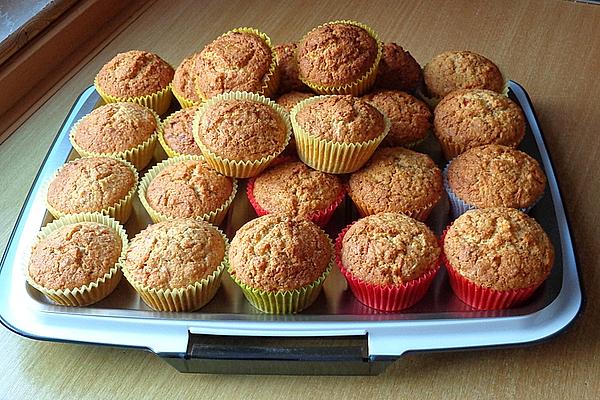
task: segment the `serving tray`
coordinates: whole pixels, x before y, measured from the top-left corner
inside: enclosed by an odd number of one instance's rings
[[[556,257],[551,276],[525,305],[508,310],[482,311],[471,309],[452,294],[445,271],[441,269],[424,299],[413,307],[397,313],[384,313],[365,307],[354,298],[338,270],[333,271],[314,305],[297,315],[265,315],[252,308],[229,277],[224,277],[222,288],[207,306],[194,313],[167,313],[150,310],[124,279],[108,298],[89,307],[71,308],[51,304],[46,298],[26,283],[24,276],[25,258],[39,229],[52,220],[44,205],[45,184],[59,166],[77,156],[69,143],[68,134],[72,125],[102,102],[92,85],[81,94],[70,111],[47,154],[19,215],[0,264],[0,321],[9,329],[26,337],[43,340],[133,347],[152,351],[182,372],[277,374],[376,374],[406,352],[474,348],[535,343],[560,333],[579,315],[585,302],[569,226],[552,163],[528,95],[518,83],[509,81],[509,96],[521,105],[528,123],[526,135],[520,148],[537,159],[546,171],[548,183],[544,196],[529,214],[541,224],[555,246]],[[238,228],[255,215],[246,198],[243,180],[234,203],[221,227],[231,239]],[[326,230],[334,240],[342,228],[359,217],[348,198],[336,211]],[[134,204],[134,214],[126,226],[130,239],[151,221],[137,198]],[[449,222],[447,200],[443,199],[426,222],[439,235]],[[443,168],[444,161],[438,144],[431,137],[415,150],[428,153]],[[158,148],[154,162],[166,156]]]

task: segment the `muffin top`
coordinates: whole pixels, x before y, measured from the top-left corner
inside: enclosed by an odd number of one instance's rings
[[[280,77],[279,90],[280,93],[286,93],[292,91],[306,91],[310,89],[299,79],[298,63],[296,57],[297,43],[290,42],[292,43],[284,43],[276,45],[273,49],[276,55],[279,68]]]
[[[464,201],[479,208],[499,207],[527,208],[536,202],[543,194],[546,182],[545,174],[536,160],[525,153],[506,146],[494,145],[488,145],[471,149],[453,159],[448,168],[447,176],[449,185],[456,195]]]
[[[276,103],[283,107],[287,112],[291,112],[292,108],[297,104],[302,101],[308,98],[315,96],[313,93],[301,92],[296,91],[292,91],[282,95],[277,98]]]
[[[387,90],[372,93],[362,98],[375,106],[387,116],[391,123],[389,132],[384,139],[384,145],[393,146],[400,146],[413,144],[418,141],[426,137],[431,126],[432,114],[425,103],[413,96],[401,91],[391,90]]]
[[[326,270],[330,262],[332,251],[330,242],[325,233],[310,221],[276,214],[269,214],[249,221],[239,229],[231,243],[229,255],[232,276],[250,287],[266,291],[295,290],[306,286],[317,280]]]
[[[196,102],[200,102],[201,100],[196,92],[195,83],[195,76],[193,72],[194,58],[198,53],[192,55],[183,59],[179,66],[175,70],[172,84],[173,86],[173,90],[187,99]]]
[[[341,255],[342,264],[355,278],[371,284],[383,286],[388,285],[400,285],[420,277],[436,266],[440,255],[440,249],[435,235],[425,224],[402,214],[394,213],[379,213],[360,219],[349,228],[342,240]]]
[[[476,53],[468,51],[448,51],[436,56],[424,67],[423,71],[424,79],[429,95],[435,98],[442,98],[454,90],[463,89],[487,89],[498,93],[502,92],[504,84],[503,76],[497,66],[490,60]]]
[[[131,166],[121,160],[105,157],[89,157],[74,160],[62,166],[51,182],[48,189],[47,200],[49,204],[60,212],[68,214],[99,211],[113,206],[128,195],[137,182],[137,178]]]
[[[194,58],[194,65],[193,70],[196,77],[196,89],[200,97],[208,99],[218,94],[233,91],[262,92],[274,55],[267,43],[257,35],[251,33],[229,32],[210,43],[199,53]]]
[[[378,50],[378,42],[366,30],[358,26],[345,23],[331,23],[316,28],[307,34],[299,45],[298,52],[299,76],[303,79],[315,84],[327,86],[337,86],[352,83],[363,77],[373,66],[377,58]]]
[[[525,133],[525,119],[519,106],[507,97],[489,90],[474,89],[456,90],[443,99],[434,110],[434,123],[435,133],[443,146],[454,145],[466,150],[470,148],[488,144],[498,144],[515,147],[519,144]],[[458,154],[446,154],[452,157]]]
[[[101,278],[113,268],[121,255],[122,247],[122,241],[118,234],[105,225],[93,222],[79,222],[66,225],[52,232],[33,246],[28,267],[29,276],[34,282],[47,289],[61,290],[78,288],[96,281]]]
[[[411,92],[417,89],[422,81],[422,72],[421,67],[408,51],[406,51],[399,45],[395,43],[385,43],[383,46],[382,56],[379,65],[375,85],[381,88],[398,90]]]
[[[548,277],[554,262],[554,249],[547,235],[535,220],[518,210],[510,208],[487,208],[468,211],[456,219],[445,235],[443,246],[445,255],[450,265],[459,274],[477,285],[498,290],[509,290],[529,287],[542,281]]]
[[[359,98],[348,95],[332,95],[330,96],[320,96],[313,101],[308,102],[300,108],[295,116],[297,124],[308,133],[321,139],[337,142],[354,143],[366,142],[379,136],[385,131],[385,120],[382,113],[369,103]]]
[[[208,222],[191,219],[180,218],[149,225],[131,240],[124,263],[124,267],[134,281],[145,287],[157,289],[168,289],[183,288],[201,281],[218,269],[225,256],[226,244],[221,234]]]
[[[258,102],[246,100],[222,99],[209,105],[205,105],[199,122],[198,135],[203,144],[211,151],[224,158],[236,160],[258,160],[262,158],[282,151],[286,143],[287,127],[282,117],[272,106]]]
[[[111,153],[120,152],[134,148],[144,142],[157,130],[158,124],[154,113],[145,107],[134,103],[118,102],[101,106],[82,118],[73,128],[72,137],[75,143],[85,150],[98,153]]]
[[[194,140],[193,133],[193,124],[195,113],[199,110],[199,106],[181,109],[169,116],[162,124],[164,141],[170,148],[181,154],[196,155],[202,155],[202,152]]]
[[[312,169],[300,161],[291,161],[276,165],[259,175],[255,180],[253,195],[261,207],[270,213],[278,213],[296,216],[307,217],[316,212],[324,210],[333,204],[343,190],[342,182],[338,176],[328,174]]]
[[[142,96],[158,92],[166,88],[173,79],[174,71],[172,67],[157,55],[146,51],[134,50],[118,54],[106,64],[101,69],[97,75],[96,80],[100,88],[109,95],[122,98],[131,97]]]
[[[399,147],[379,148],[364,167],[351,175],[348,184],[348,193],[353,200],[357,200],[368,205],[375,212],[392,212],[407,213],[430,207],[439,201],[443,192],[442,175],[439,169],[428,155]]]
[[[167,166],[153,178],[146,190],[146,199],[151,208],[169,217],[194,218],[200,217],[223,206],[232,194],[233,188],[233,179],[222,175],[211,169],[201,160],[183,160]]]

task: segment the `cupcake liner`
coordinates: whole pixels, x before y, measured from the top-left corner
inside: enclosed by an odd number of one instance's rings
[[[128,281],[140,296],[143,301],[151,308],[156,311],[180,312],[185,311],[194,311],[199,309],[204,306],[213,299],[221,284],[221,276],[228,264],[228,259],[227,257],[229,244],[227,238],[221,230],[215,227],[222,237],[225,243],[225,248],[224,257],[221,263],[216,270],[205,278],[199,281],[182,288],[162,289],[158,289],[145,286],[138,282],[133,278],[125,265],[123,265],[123,273]]]
[[[105,103],[126,102],[136,103],[151,109],[160,115],[164,114],[169,108],[172,98],[172,85],[170,84],[160,91],[150,94],[141,96],[121,97],[113,96],[106,93],[99,85],[96,77],[94,80],[94,85],[96,90],[103,99]]]
[[[170,216],[153,209],[148,202],[146,198],[146,192],[152,180],[163,170],[167,167],[182,161],[191,160],[204,161],[201,156],[185,155],[166,159],[153,167],[146,173],[140,182],[139,186],[138,195],[140,201],[154,223],[166,220],[178,218],[174,216]],[[223,220],[236,195],[238,186],[236,179],[233,179],[233,184],[232,193],[222,206],[198,217],[196,219],[204,220],[218,226]]]
[[[448,226],[444,231],[441,238],[442,246],[442,261],[447,269],[450,285],[455,295],[464,303],[474,308],[481,310],[493,310],[506,309],[520,304],[529,299],[537,289],[543,282],[538,283],[526,288],[501,291],[480,286],[470,281],[458,273],[450,264],[445,254],[444,247],[445,237],[449,228]]]
[[[91,212],[99,212],[109,216],[119,221],[124,224],[130,218],[133,208],[133,199],[139,183],[139,174],[133,165],[129,162],[123,159],[117,158],[120,161],[127,165],[127,167],[134,173],[134,184],[128,193],[111,206],[100,210],[90,211]],[[70,215],[72,213],[66,213],[59,210],[54,207],[48,202],[47,193],[50,185],[67,163],[57,169],[49,180],[43,185],[43,193],[46,193],[44,199],[47,209],[52,215],[56,219],[62,218],[66,215]],[[114,157],[106,156],[105,157],[113,158]]]
[[[365,282],[353,276],[344,266],[341,259],[342,242],[345,235],[353,223],[343,229],[336,239],[335,248],[336,264],[346,279],[355,297],[363,304],[371,308],[387,312],[396,312],[411,307],[422,299],[427,292],[432,282],[440,268],[440,260],[436,260],[434,264],[425,274],[420,277],[400,285],[379,286]]]
[[[197,106],[201,104],[201,102],[186,98],[183,94],[180,94],[173,86],[172,91],[172,92],[182,108],[187,108]]]
[[[393,210],[393,212],[398,212],[420,221],[426,221],[434,207],[436,206],[439,201],[440,200],[426,205],[421,208],[410,210],[402,210],[404,211]],[[370,205],[352,197],[350,190],[347,190],[349,196],[352,200],[358,211],[361,217],[364,217],[382,212],[382,210],[374,209]],[[391,209],[386,211],[392,211]]]
[[[436,135],[436,137],[441,146],[442,151],[446,160],[450,161],[454,158],[472,148],[477,146],[460,145],[455,143],[447,143],[442,140]],[[515,142],[504,143],[492,142],[495,143],[514,148],[517,148],[523,138],[521,138]],[[490,143],[482,143],[477,145],[482,146],[486,144],[492,144]]]
[[[318,94],[328,94],[332,95],[347,94],[358,96],[368,91],[374,84],[376,79],[379,63],[381,59],[383,51],[383,46],[376,32],[368,25],[358,22],[350,20],[337,20],[320,25],[312,30],[303,37],[301,43],[305,40],[307,35],[311,32],[324,26],[332,24],[342,24],[358,26],[368,32],[371,37],[377,42],[377,53],[372,67],[360,78],[357,81],[342,85],[336,85],[330,86],[315,84],[304,78],[300,76],[300,80]]]
[[[314,169],[324,172],[336,174],[349,173],[356,171],[366,163],[378,146],[388,133],[390,128],[390,122],[385,113],[383,113],[385,125],[382,134],[375,138],[365,142],[351,143],[337,142],[319,138],[308,133],[297,123],[296,118],[297,113],[306,105],[322,98],[322,96],[316,96],[304,100],[297,104],[292,110],[290,114],[298,154],[301,160],[309,166]]]
[[[271,100],[259,94],[246,92],[228,92],[214,97],[207,101],[205,105],[195,115],[193,126],[194,139],[200,148],[208,164],[214,169],[224,175],[239,178],[246,178],[254,176],[263,171],[285,148],[289,142],[291,134],[291,126],[287,112],[280,106]],[[234,160],[221,157],[204,145],[199,136],[199,124],[206,107],[208,107],[220,100],[244,100],[262,103],[273,107],[282,119],[286,127],[286,138],[280,150],[258,160]]]
[[[34,245],[54,231],[65,226],[80,222],[94,222],[102,224],[110,228],[118,234],[122,242],[122,249],[121,254],[117,262],[105,275],[90,283],[77,288],[72,288],[59,290],[53,289],[47,289],[35,282],[29,274],[28,268],[31,251],[26,258],[24,269],[27,281],[30,285],[39,291],[56,304],[67,306],[86,306],[97,302],[105,298],[115,289],[119,282],[122,274],[120,266],[125,257],[128,245],[127,234],[123,227],[114,219],[108,216],[98,213],[82,213],[80,214],[71,214],[50,223],[40,230],[34,242]]]
[[[169,146],[165,139],[164,134],[164,127],[168,121],[182,110],[181,110],[169,115],[163,122],[161,125],[162,127],[158,135],[158,140],[161,146],[169,158],[182,156],[188,154],[181,153],[175,150]],[[193,105],[188,107],[195,106]]]

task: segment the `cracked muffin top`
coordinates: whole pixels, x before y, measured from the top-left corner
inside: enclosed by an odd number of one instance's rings
[[[193,70],[194,61],[193,60],[197,53],[183,59],[179,66],[175,70],[172,83],[173,87],[173,90],[187,99],[196,102],[202,102],[196,91],[195,84],[195,76]]]
[[[276,45],[273,49],[276,55],[279,68],[280,77],[279,92],[284,94],[291,91],[305,91],[310,90],[299,78],[298,62],[296,57],[297,47],[296,43],[290,42],[292,43],[284,43]]]
[[[416,90],[420,85],[423,79],[421,67],[411,54],[396,43],[385,43],[383,46],[382,56],[378,68],[375,86],[386,89],[391,89],[409,92]]]
[[[199,106],[182,109],[170,115],[163,123],[162,127],[164,140],[169,147],[178,153],[190,155],[202,155],[201,150],[195,142],[193,135],[193,124],[195,113],[199,110]]]

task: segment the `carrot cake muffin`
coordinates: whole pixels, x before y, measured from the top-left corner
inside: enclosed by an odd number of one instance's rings
[[[463,89],[488,89],[499,93],[502,92],[504,85],[504,79],[498,67],[491,61],[483,56],[473,52],[467,51],[448,51],[436,56],[424,67],[423,72],[425,84],[430,97],[441,99],[454,90]]]
[[[189,107],[201,103],[201,98],[197,95],[195,85],[195,76],[193,70],[194,61],[193,60],[197,53],[183,59],[179,66],[175,69],[172,85],[173,93],[180,103],[182,107]]]
[[[281,95],[277,98],[276,103],[283,107],[287,112],[291,112],[294,106],[300,102],[308,98],[315,96],[313,93],[301,92],[296,91],[292,91]]]
[[[525,119],[519,106],[507,97],[489,90],[475,89],[456,90],[443,99],[434,110],[434,132],[440,142],[443,151],[447,159],[451,159],[471,148],[488,144],[498,144],[513,147],[517,147],[525,135]]]
[[[197,106],[192,106],[180,110],[170,115],[162,124],[162,132],[159,138],[166,152],[169,156],[188,155],[202,155],[202,152],[194,140],[193,133],[193,122],[195,114],[200,108]]]
[[[388,117],[391,123],[389,132],[383,142],[384,145],[393,146],[405,146],[409,147],[424,139],[427,135],[431,127],[431,121],[433,116],[427,105],[420,100],[402,91],[390,90],[383,90],[362,97],[368,102],[374,105]]]
[[[384,43],[381,60],[379,64],[375,85],[380,88],[388,89],[392,89],[409,92],[413,92],[420,86],[423,79],[421,67],[408,51],[404,50],[401,46],[395,43]]]
[[[360,170],[352,174],[348,182],[348,193],[360,212],[364,216],[382,212],[393,212],[402,213],[420,220],[425,220],[430,212],[440,199],[443,192],[442,175],[439,169],[428,155],[416,152],[401,147],[379,148],[366,165]]]
[[[279,67],[280,76],[279,93],[284,94],[291,91],[308,91],[311,89],[303,83],[299,78],[298,64],[296,56],[297,48],[297,44],[292,42],[293,43],[285,43],[274,46],[274,50],[276,54],[277,60]]]

